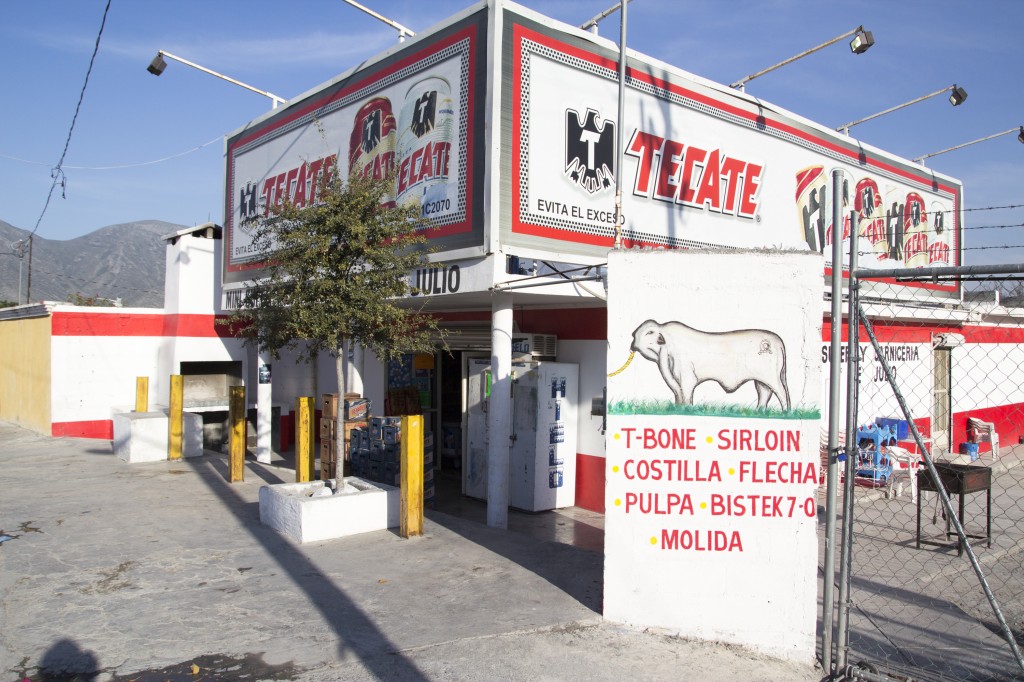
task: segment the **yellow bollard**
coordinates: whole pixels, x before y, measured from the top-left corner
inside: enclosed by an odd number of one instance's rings
[[[405,538],[423,534],[424,516],[423,484],[424,462],[423,418],[419,415],[402,417],[401,429],[400,496],[401,501],[400,518],[400,535]]]
[[[310,482],[313,478],[315,463],[315,436],[312,426],[314,411],[314,397],[298,397],[296,411],[296,431],[295,450],[296,482]]]
[[[229,394],[229,482],[244,482],[244,460],[246,449],[246,425],[245,386],[230,386]]]
[[[169,406],[168,460],[181,460],[183,453],[183,375],[170,375],[171,382]]]
[[[135,412],[140,413],[148,412],[148,388],[149,384],[148,380],[148,376],[137,377],[136,386],[136,393]]]

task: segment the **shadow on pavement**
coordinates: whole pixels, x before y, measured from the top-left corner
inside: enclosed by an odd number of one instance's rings
[[[99,662],[94,652],[84,650],[73,640],[69,638],[63,638],[51,645],[42,657],[37,674],[34,679],[44,682],[91,682],[97,679]]]
[[[603,553],[598,553],[555,541],[542,541],[517,532],[491,528],[480,523],[439,511],[427,510],[426,517],[435,523],[468,540],[515,563],[552,584],[598,615],[602,612],[603,596]]]
[[[309,576],[322,576],[319,567],[296,551],[293,546],[274,531],[261,525],[259,521],[258,506],[241,498],[227,481],[227,461],[218,457],[204,457],[186,461],[213,493],[219,497],[226,509],[236,517],[243,527],[306,595],[308,599],[334,631],[340,641],[338,654],[340,658],[350,653],[359,658],[366,671],[378,679],[426,680],[426,676],[420,671],[355,603],[352,599],[329,580],[313,579]],[[253,473],[257,467],[246,466],[247,473]]]

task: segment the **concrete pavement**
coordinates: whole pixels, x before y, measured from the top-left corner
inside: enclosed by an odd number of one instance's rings
[[[900,497],[886,498],[881,491],[857,488],[852,565],[850,629],[850,662],[866,661],[880,670],[896,675],[929,680],[995,680],[1024,679],[1024,675],[1000,629],[967,555],[961,556],[945,536],[945,524],[934,493],[923,493],[921,539],[939,542],[944,546],[925,544],[917,548],[917,505],[910,500],[909,486]],[[970,540],[989,586],[1013,632],[1020,638],[1024,628],[1024,465],[1024,445],[1003,446],[999,459],[993,462],[989,454],[974,464],[992,466],[991,508],[992,542],[976,538]],[[968,534],[985,534],[986,494],[980,493],[967,496],[964,521]],[[959,464],[971,463],[966,457],[957,456],[946,459]]]
[[[428,511],[425,536],[404,541],[390,530],[299,546],[259,523],[258,487],[290,480],[288,471],[247,462],[245,483],[227,484],[225,458],[212,453],[191,460],[128,465],[114,457],[106,441],[46,438],[0,422],[0,534],[12,538],[0,543],[0,670],[5,679],[40,679],[64,672],[66,679],[520,680],[706,679],[819,680],[822,671],[760,656],[746,650],[626,630],[601,620],[603,556],[598,552],[511,531],[500,531],[445,513]]]

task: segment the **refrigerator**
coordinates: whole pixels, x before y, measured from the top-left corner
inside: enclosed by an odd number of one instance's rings
[[[509,503],[512,508],[533,512],[575,505],[576,451],[578,403],[578,366],[574,363],[544,362],[514,362],[512,369],[512,410],[509,464]],[[469,359],[467,378],[467,460],[464,470],[465,494],[482,499],[487,498],[487,463],[488,449],[487,418],[490,401],[490,359]]]

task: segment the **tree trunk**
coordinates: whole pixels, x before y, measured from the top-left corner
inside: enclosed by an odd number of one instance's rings
[[[336,353],[336,370],[338,390],[338,396],[336,420],[335,453],[335,462],[336,470],[335,474],[337,490],[342,490],[344,486],[344,439],[345,431],[344,408],[345,381],[344,370],[344,362],[345,344],[342,342]]]

